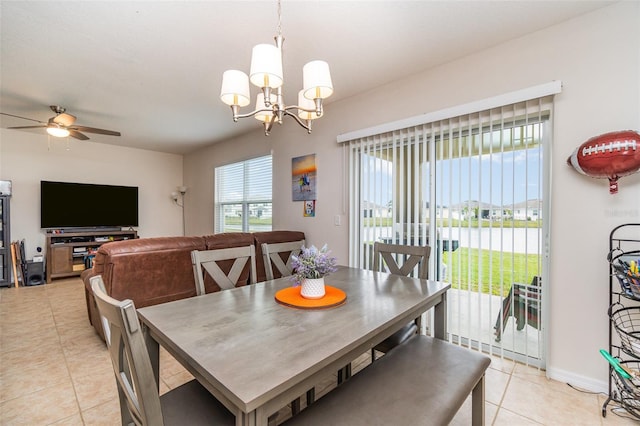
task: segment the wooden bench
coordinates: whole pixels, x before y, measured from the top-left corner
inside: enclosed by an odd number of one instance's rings
[[[433,426],[449,424],[470,394],[472,395],[472,422],[474,426],[484,424],[484,374],[490,363],[490,358],[475,351],[454,345],[442,340],[420,335],[392,350],[384,356],[320,399],[284,424],[289,425],[347,425],[351,426],[392,425],[428,425]]]

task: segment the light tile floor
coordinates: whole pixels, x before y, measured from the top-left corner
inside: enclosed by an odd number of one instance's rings
[[[119,407],[111,363],[105,346],[88,323],[83,285],[78,277],[36,287],[0,289],[0,425],[116,425],[120,422]],[[546,379],[544,373],[536,369],[499,358],[494,358],[486,376],[486,425],[612,425],[635,424],[624,411],[614,412],[612,403],[606,418],[601,418],[601,406],[606,396],[574,390],[566,384]],[[161,352],[161,393],[190,380],[190,376],[167,352]],[[468,400],[452,423],[456,425],[470,425],[470,404]],[[320,396],[335,386],[335,378],[331,377],[316,387],[316,395]],[[355,364],[354,372],[368,364],[368,354],[363,354]],[[278,421],[284,420],[291,414],[288,406],[279,411]]]

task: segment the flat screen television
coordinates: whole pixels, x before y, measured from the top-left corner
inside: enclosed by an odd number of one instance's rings
[[[75,228],[110,228],[138,226],[138,187],[63,182],[41,181],[41,228],[46,229]]]

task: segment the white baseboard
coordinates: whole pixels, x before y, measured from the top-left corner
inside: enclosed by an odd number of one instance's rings
[[[554,368],[547,368],[547,377],[560,382],[567,383],[577,388],[593,392],[601,392],[608,395],[608,388],[609,384],[608,381],[604,381],[596,380],[590,377],[582,376],[565,370]]]

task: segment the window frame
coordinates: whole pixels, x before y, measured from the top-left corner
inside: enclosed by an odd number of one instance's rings
[[[270,231],[273,227],[272,216],[269,225],[265,225],[259,229],[252,229],[250,221],[252,216],[250,214],[252,205],[270,205],[272,212],[273,204],[273,158],[272,154],[268,154],[244,160],[215,167],[214,170],[214,233]],[[252,196],[248,186],[250,183],[250,168],[257,163],[261,166],[266,165],[267,161],[269,169],[267,173],[270,180],[268,187],[268,193],[258,197]],[[242,197],[225,197],[221,192],[224,188],[224,180],[221,174],[239,166],[242,168],[242,177],[234,177],[239,180],[235,183],[241,183]],[[241,208],[241,223],[240,229],[229,229],[226,222],[225,207],[239,205]],[[261,180],[266,179],[267,175],[261,178]],[[261,161],[265,161],[265,164],[260,164]]]

